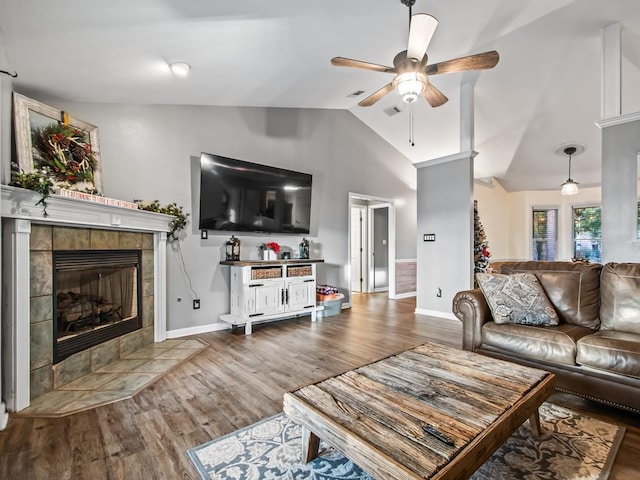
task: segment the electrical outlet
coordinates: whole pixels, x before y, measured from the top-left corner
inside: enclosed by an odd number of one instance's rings
[[[440,287],[439,286],[436,290],[436,297],[440,298],[441,296],[442,298],[442,291]]]
[[[193,309],[200,309],[200,299],[194,299],[193,302]]]

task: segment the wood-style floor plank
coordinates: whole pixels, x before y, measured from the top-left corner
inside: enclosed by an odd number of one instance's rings
[[[429,340],[461,348],[461,327],[458,322],[415,315],[415,299],[389,301],[383,294],[355,295],[352,309],[312,324],[307,317],[255,326],[253,336],[244,336],[242,331],[210,333],[196,336],[209,344],[208,348],[132,398],[88,411],[57,419],[11,418],[5,431],[0,432],[0,479],[83,479],[100,480],[173,479],[194,480],[199,477],[186,454],[186,450],[280,412],[284,392],[306,384],[312,383],[419,345]],[[611,480],[626,480],[640,475],[640,416],[596,405],[568,395],[554,395],[554,401],[606,420],[626,425],[628,430],[615,464]]]

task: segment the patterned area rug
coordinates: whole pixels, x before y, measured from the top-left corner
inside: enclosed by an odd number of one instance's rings
[[[609,476],[612,465],[625,432],[624,428],[597,420],[551,403],[544,403],[540,409],[541,422],[544,432],[541,438],[533,437],[527,421],[471,478],[475,480],[550,479],[591,479],[606,480]],[[370,476],[334,449],[321,442],[321,456],[308,464],[300,464],[301,448],[301,427],[293,422],[283,413],[272,417],[190,450],[187,452],[204,480],[273,480],[277,479],[302,480],[374,480]]]

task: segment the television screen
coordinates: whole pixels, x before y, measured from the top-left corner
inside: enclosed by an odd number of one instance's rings
[[[216,230],[238,232],[310,233],[310,218],[312,175],[233,159],[206,153],[201,153],[200,213],[199,228],[203,230]]]

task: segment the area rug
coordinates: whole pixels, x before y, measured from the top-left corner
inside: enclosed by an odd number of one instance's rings
[[[483,465],[472,476],[472,480],[553,479],[607,479],[625,432],[624,428],[597,420],[551,403],[544,403],[540,409],[541,423],[545,433],[539,438],[533,437],[527,422]],[[369,475],[334,449],[321,441],[321,455],[308,464],[300,464],[301,448],[301,428],[282,413],[190,450],[189,455],[204,480],[374,480]]]

